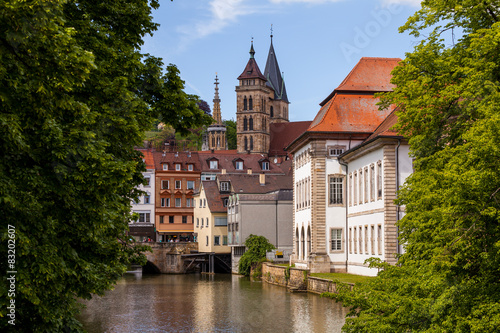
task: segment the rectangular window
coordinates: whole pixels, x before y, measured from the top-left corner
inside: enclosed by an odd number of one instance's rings
[[[368,201],[368,194],[369,190],[368,185],[368,169],[369,168],[365,167],[364,174],[364,202],[367,203]]]
[[[364,228],[364,246],[365,254],[369,254],[368,247],[368,226],[365,225]]]
[[[209,236],[206,236],[206,246],[209,246]]]
[[[328,147],[329,155],[332,156],[338,156],[344,153],[345,147],[346,146],[331,146],[333,147]]]
[[[174,216],[169,216],[169,223],[172,223],[170,224],[174,223]]]
[[[175,198],[175,207],[181,207],[181,198]]]
[[[164,189],[169,189],[169,181],[167,180],[162,180],[161,183],[161,188]]]
[[[218,167],[218,162],[217,160],[213,160],[211,161],[210,162],[210,169],[217,169]]]
[[[186,201],[186,207],[194,207],[193,200],[192,198],[187,198]]]
[[[349,199],[349,206],[352,206],[352,201],[353,181],[352,172],[349,176],[349,195],[348,193]]]
[[[226,246],[228,245],[228,236],[223,236],[223,245]]]
[[[382,165],[381,161],[378,161],[377,166],[377,199],[381,199],[382,197]]]
[[[371,164],[370,167],[370,201],[374,201],[375,199],[375,168],[374,164]]]
[[[193,171],[194,169],[193,164],[188,164],[188,171]]]
[[[359,230],[358,240],[359,252],[357,253],[362,254],[363,252],[362,244],[363,246],[362,239],[362,228],[361,226],[358,228]]]
[[[159,223],[162,224],[164,223],[164,216],[163,215],[159,217]]]
[[[175,169],[176,171],[180,171],[181,169],[181,164],[175,164]]]
[[[187,181],[187,189],[189,190],[193,190],[195,186],[195,181]]]
[[[181,189],[181,181],[179,180],[175,180],[175,189]]]
[[[375,246],[374,241],[375,236],[374,232],[375,229],[373,225],[371,225],[371,235],[370,235],[371,253],[373,255],[375,255]]]
[[[357,253],[357,227],[354,227],[353,240],[354,253]]]
[[[166,163],[162,164],[162,169],[163,171],[167,171],[168,169],[168,165],[169,164]]]
[[[146,194],[144,197],[144,204],[149,204],[150,202],[150,195]]]
[[[139,217],[138,222],[141,223],[150,223],[150,213],[139,213]]]
[[[161,198],[161,207],[170,207],[170,198]]]
[[[227,217],[215,217],[214,225],[217,226],[227,226]]]
[[[352,228],[349,228],[349,253],[352,254]]]
[[[237,170],[243,170],[243,161],[237,161],[235,164],[236,171]]]
[[[380,225],[378,225],[377,243],[378,250],[378,254],[381,255],[382,255],[382,226]]]
[[[220,246],[220,236],[214,236],[214,245],[216,246]]]
[[[187,216],[182,216],[182,223],[185,223],[183,224],[187,223]]]
[[[199,227],[199,218],[197,218],[196,221],[197,221],[196,226]]]
[[[199,202],[199,208],[202,208],[203,199],[200,199]]]
[[[354,186],[353,193],[353,205],[357,205],[357,172],[355,172],[354,175],[353,188]]]
[[[358,192],[359,196],[357,199],[359,204],[362,204],[363,202],[363,171],[361,170],[359,170],[359,181],[358,185],[359,193]]]
[[[149,177],[145,177],[144,180],[144,185],[145,187],[149,187],[150,186],[150,182],[151,178]]]
[[[342,249],[342,229],[331,229],[331,250],[334,251],[341,251]]]
[[[269,170],[269,162],[264,162],[266,161],[262,162],[262,170]]]
[[[206,199],[203,199],[203,207],[206,207]]]
[[[341,177],[330,177],[329,190],[329,197],[330,195],[329,202],[331,204],[343,204],[343,178]]]
[[[221,192],[225,192],[229,191],[229,182],[220,182],[220,190]]]

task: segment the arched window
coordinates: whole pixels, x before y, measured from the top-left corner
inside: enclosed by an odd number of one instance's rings
[[[299,230],[297,227],[296,230],[295,251],[296,259],[300,259],[299,248]]]
[[[253,150],[253,137],[250,137],[250,150]]]
[[[246,131],[247,131],[248,128],[247,123],[247,118],[245,115],[243,122],[243,130]]]
[[[308,226],[307,233],[307,253],[308,257],[310,255],[312,251],[311,236],[310,226]]]
[[[304,260],[305,260],[306,256],[305,255],[305,242],[304,227],[302,227],[301,234],[301,259]]]
[[[212,137],[212,147],[216,146],[215,145],[215,137]]]
[[[253,100],[251,96],[249,98],[249,110],[253,110]]]
[[[249,130],[253,130],[253,118],[254,117],[250,116],[249,121]]]
[[[273,106],[271,106],[270,109],[270,117],[274,117],[274,113]]]
[[[247,99],[245,95],[244,97],[243,106],[243,110],[247,110]]]
[[[248,142],[247,137],[244,137],[244,149],[245,151],[248,150]]]

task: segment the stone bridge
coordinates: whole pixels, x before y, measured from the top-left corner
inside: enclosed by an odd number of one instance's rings
[[[190,242],[168,243],[157,242],[153,243],[147,243],[145,244],[151,246],[153,252],[145,252],[148,262],[143,268],[143,272],[148,273],[169,273],[176,274],[187,273],[190,269],[194,269],[195,266],[188,267],[185,263],[185,259],[186,255],[194,254],[198,253],[198,242]]]

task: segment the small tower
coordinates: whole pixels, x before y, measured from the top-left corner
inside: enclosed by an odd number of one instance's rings
[[[238,153],[244,153],[267,154],[269,150],[269,115],[267,109],[268,101],[274,97],[274,91],[270,87],[266,85],[267,80],[260,70],[254,58],[255,53],[252,40],[250,51],[250,57],[242,74],[238,78],[240,85],[236,86],[237,102],[237,108],[236,112],[237,120],[237,149]]]
[[[216,75],[215,82],[215,92],[213,102],[214,102],[213,109],[213,116],[214,122],[207,128],[206,141],[203,145],[202,150],[227,150],[226,127],[223,123],[221,118],[221,114],[219,92],[218,83],[219,85],[217,73]]]

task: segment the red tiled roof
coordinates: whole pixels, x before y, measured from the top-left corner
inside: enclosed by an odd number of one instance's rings
[[[390,83],[392,70],[402,60],[398,58],[369,58],[363,57],[338,87],[320,104],[321,108],[313,121],[307,131],[310,132],[348,132],[369,133],[374,131],[377,127],[387,116],[390,113],[390,109],[379,111],[377,104],[379,99],[372,96],[376,93],[392,90],[394,86]]]
[[[397,123],[398,119],[396,113],[398,109],[399,108],[395,108],[385,119],[367,139],[366,141],[368,141],[375,138],[375,137],[390,136],[399,136],[398,132],[391,128]]]
[[[272,123],[270,125],[270,143],[269,156],[286,156],[287,152],[284,150],[292,141],[298,137],[307,130],[312,121],[302,121],[300,122],[294,122]]]
[[[153,155],[151,151],[147,149],[135,149],[141,152],[143,154],[144,160],[146,167],[147,170],[150,170],[155,168],[154,163]]]
[[[159,171],[163,171],[162,164],[167,162],[169,165],[169,171],[175,171],[174,164],[181,163],[181,171],[187,171],[187,165],[192,163],[194,172],[200,172],[201,170],[199,157],[197,152],[164,152],[166,153],[158,152],[152,152],[153,158],[154,156],[155,169]]]
[[[217,181],[202,181],[202,185],[204,189],[210,211],[213,213],[218,212],[227,212],[227,208],[223,204],[223,199],[228,197],[230,194],[221,195],[218,188]]]
[[[256,194],[267,193],[282,189],[286,189],[293,190],[293,178],[291,174],[287,175],[265,175],[265,185],[260,185],[260,174],[250,174],[252,175],[245,174],[236,174],[231,175],[226,174],[218,176],[219,181],[230,181],[235,194],[243,193],[247,194],[251,193]]]
[[[239,154],[235,152],[231,154],[225,153],[225,151],[216,151],[213,153],[209,151],[199,152],[199,157],[202,171],[207,173],[214,172],[221,172],[222,169],[225,169],[227,173],[237,173],[246,174],[249,168],[254,173],[258,173],[262,172],[269,173],[277,173],[281,174],[285,173],[279,165],[272,163],[272,158],[269,164],[269,170],[263,171],[261,168],[260,160],[267,158],[265,155],[257,154]],[[218,160],[218,169],[210,169],[209,160],[213,160],[214,157]],[[238,159],[243,160],[243,170],[236,170],[234,161]]]

